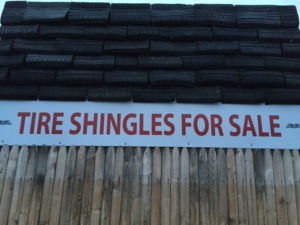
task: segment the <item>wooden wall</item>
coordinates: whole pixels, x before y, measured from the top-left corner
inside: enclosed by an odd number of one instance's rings
[[[0,224],[19,225],[78,225],[187,225],[230,225],[300,225],[300,160],[299,151],[261,150],[239,149],[151,148],[127,147],[58,147],[0,146],[0,192],[1,196],[0,209]]]

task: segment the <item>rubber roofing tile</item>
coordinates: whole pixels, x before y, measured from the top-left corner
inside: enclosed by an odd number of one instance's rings
[[[64,2],[27,2],[23,18],[23,22],[26,23],[32,23],[51,22],[61,22],[65,20],[70,7],[70,3]]]
[[[91,3],[75,2],[71,2],[71,4],[69,12],[67,17],[67,21],[70,21],[71,23],[84,24],[104,24],[108,22],[109,18],[110,8],[110,4],[108,3]]]

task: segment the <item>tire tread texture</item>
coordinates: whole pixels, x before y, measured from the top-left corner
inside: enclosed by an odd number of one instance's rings
[[[57,73],[56,80],[59,85],[66,85],[64,86],[73,85],[79,85],[77,86],[84,85],[101,85],[103,82],[104,72],[100,70],[83,70],[65,69],[61,69],[63,70],[58,70]]]
[[[237,18],[235,9],[233,5],[229,4],[213,4],[215,5],[209,4],[196,4],[195,6],[194,4],[195,16],[195,23],[202,25],[217,25],[232,26],[236,24],[237,22]]]
[[[26,59],[26,64],[33,66],[40,67],[68,67],[72,65],[73,55],[68,55],[48,54],[37,54],[31,53],[33,54],[27,54]]]
[[[110,8],[110,4],[108,3],[93,3],[75,2],[71,2],[70,7],[70,9],[67,16],[67,21],[70,21],[70,23],[83,24],[104,24],[108,22],[109,18]]]
[[[219,86],[209,86],[207,87],[184,88],[177,88],[176,91],[176,101],[179,103],[213,103],[220,102],[221,100],[221,90]]]
[[[222,92],[222,103],[239,104],[256,104],[263,103],[265,100],[265,94],[264,89],[259,89],[251,88],[251,89],[232,87],[222,87],[221,94]]]
[[[46,3],[40,2],[27,2],[24,13],[23,20],[24,23],[31,23],[52,22],[62,22],[65,20],[70,7],[70,3],[66,2],[44,2]]]
[[[115,55],[122,54],[143,54],[148,53],[149,49],[149,41],[147,40],[142,40],[140,41],[105,41],[104,46],[104,52],[108,54],[117,54]]]
[[[150,4],[120,4],[116,3],[111,5],[111,11],[110,20],[112,24],[125,25],[144,25],[151,24],[151,9]]]
[[[237,70],[200,70],[196,72],[195,80],[197,85],[239,85],[240,81],[240,72]]]
[[[88,100],[93,101],[130,101],[132,98],[132,92],[130,87],[105,87],[103,88],[90,88],[89,87],[87,96]]]
[[[0,34],[1,38],[6,38],[23,37],[32,38],[37,36],[38,34],[39,29],[39,25],[2,25],[0,29]]]
[[[150,87],[146,88],[138,87],[133,87],[132,92],[133,102],[171,102],[175,100],[175,92],[174,88],[170,88]]]
[[[105,72],[104,79],[105,84],[110,85],[146,85],[148,82],[148,72],[146,71],[132,70],[128,71],[124,70],[109,70]]]
[[[278,88],[282,92],[300,88],[300,40],[299,19],[296,7],[291,5],[278,6],[274,5],[192,4],[109,3],[95,2],[57,1],[52,2],[22,1],[9,1],[5,3],[1,18],[0,37],[0,87],[21,87],[36,86],[43,89],[42,98],[52,100],[59,99],[84,100],[88,97],[94,101],[128,101],[132,99],[138,102],[170,102],[176,100],[183,103],[210,103],[221,102],[246,103],[263,103],[265,91]]]
[[[56,75],[56,70],[46,69],[31,68],[23,67],[24,68],[12,69],[10,70],[9,75],[9,79],[11,83],[21,85],[19,84],[32,85],[52,85],[55,83]]]
[[[4,84],[7,83],[7,79],[9,71],[9,67],[5,66],[4,67],[0,67],[0,84]]]
[[[10,86],[5,85],[7,86],[0,86],[0,99],[9,100],[36,100],[39,92],[39,87],[35,86],[16,86],[8,85]]]
[[[283,72],[277,71],[243,71],[245,72],[241,72],[241,83],[243,86],[258,87],[283,87],[285,84],[285,75]]]
[[[174,71],[170,70],[155,70],[149,72],[149,80],[152,85],[156,85],[171,86],[169,85],[176,86],[194,86],[195,84],[195,73],[192,71],[186,71],[178,70]]]
[[[300,104],[300,90],[298,89],[294,89],[290,88],[290,89],[285,88],[279,89],[280,88],[274,89],[276,88],[271,88],[266,90],[266,104]]]
[[[6,25],[21,24],[23,21],[23,16],[25,11],[26,5],[27,4],[26,1],[16,1],[10,2],[12,1],[6,1],[5,4],[1,17],[1,23],[2,25]]]
[[[40,100],[54,100],[73,101],[85,101],[87,94],[87,88],[81,87],[73,87],[53,86],[45,86],[40,88],[39,97]]]
[[[197,53],[197,43],[195,42],[176,42],[158,41],[151,41],[150,44],[150,51],[152,54],[161,55],[192,55]]]
[[[151,14],[152,24],[159,25],[167,25],[190,24],[194,22],[194,10],[192,5],[171,4],[153,4]]]
[[[74,67],[81,68],[91,68],[108,69],[113,68],[115,63],[115,57],[113,56],[94,56],[96,57],[90,56],[75,56],[73,61]]]

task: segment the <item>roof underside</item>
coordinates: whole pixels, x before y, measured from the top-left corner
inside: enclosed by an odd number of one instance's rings
[[[216,102],[233,103],[300,104],[300,37],[298,16],[295,6],[243,6],[202,4],[194,5],[162,4],[119,4],[97,3],[48,3],[16,1],[6,3],[1,19],[0,62],[0,99],[80,100],[105,101],[166,102],[170,101],[198,103],[212,103]]]

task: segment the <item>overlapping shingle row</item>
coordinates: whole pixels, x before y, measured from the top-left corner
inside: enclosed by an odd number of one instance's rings
[[[130,4],[86,3],[55,3],[19,2],[7,2],[1,17],[0,39],[0,99],[76,100],[113,101],[163,102],[169,101],[203,103],[213,102],[236,103],[263,103],[300,104],[300,36],[298,15],[295,6],[242,6],[224,5]]]

